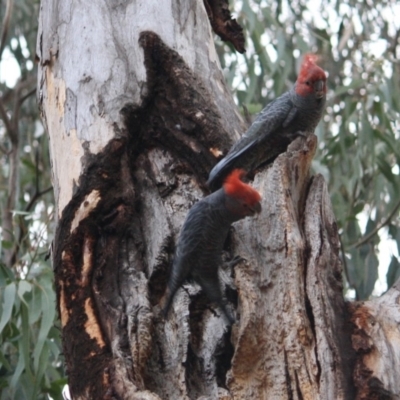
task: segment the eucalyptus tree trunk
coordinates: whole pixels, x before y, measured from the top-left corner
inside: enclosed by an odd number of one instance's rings
[[[353,399],[356,395],[353,377],[356,354],[352,347],[350,315],[343,298],[338,234],[326,186],[321,176],[310,176],[310,164],[316,148],[316,136],[297,139],[283,155],[279,156],[271,168],[259,171],[253,183],[263,196],[263,212],[259,217],[236,223],[227,241],[221,273],[224,289],[237,321],[230,329],[216,306],[209,303],[198,286],[187,284],[179,290],[168,318],[162,317],[161,308],[178,233],[187,212],[193,204],[209,192],[205,184],[210,169],[246,128],[223,79],[214,46],[209,21],[223,38],[232,40],[240,51],[243,44],[240,27],[226,13],[226,5],[221,2],[128,1],[120,2],[42,0],[37,52],[40,60],[38,93],[43,119],[49,133],[57,214],[57,227],[53,249],[53,262],[65,360],[72,398],[79,399]],[[236,256],[243,258],[234,266],[230,262]]]

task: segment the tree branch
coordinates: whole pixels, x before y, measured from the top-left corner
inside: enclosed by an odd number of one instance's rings
[[[13,132],[15,136],[16,141],[18,141],[19,135],[19,126],[18,128],[19,120],[19,116],[22,104],[27,98],[35,92],[36,88],[30,90],[25,95],[21,96],[21,94],[25,89],[29,88],[31,84],[35,81],[35,76],[31,76],[24,80],[19,81],[15,88],[15,96],[13,112],[12,117],[12,122]]]
[[[385,220],[381,223],[373,230],[358,241],[354,243],[349,246],[351,248],[356,248],[367,242],[376,234],[377,234],[380,229],[389,224],[391,220],[400,207],[400,200],[399,200],[391,212]]]
[[[32,89],[26,94],[19,99],[19,104],[22,105],[22,104],[25,100],[31,96],[36,93],[36,88],[37,90],[36,86]]]
[[[346,259],[345,250],[341,235],[339,235],[340,249],[341,254],[342,256],[343,268],[346,278],[347,281],[351,289],[355,289],[354,284],[350,278],[347,261]]]
[[[39,177],[39,151],[40,150],[36,149],[35,160],[35,168],[36,172],[35,177],[35,192],[33,196],[25,208],[25,212],[29,212],[40,197],[52,190],[53,187],[51,186],[40,192]],[[18,239],[14,247],[11,258],[13,261],[17,259],[17,255],[21,246],[21,244],[24,239],[25,233],[27,230],[23,222],[23,218],[20,216],[19,222],[19,226],[20,230]]]
[[[35,203],[40,197],[49,192],[54,188],[51,186],[39,192],[36,192],[30,201],[27,205],[25,209],[26,212],[29,212],[32,208]]]
[[[0,151],[6,155],[9,155],[10,153],[1,143],[0,145]]]
[[[3,27],[1,34],[0,45],[0,61],[4,50],[7,36],[13,8],[13,0],[8,0],[6,6],[6,10],[2,25]]]
[[[4,123],[6,130],[7,134],[12,142],[13,142],[12,137],[13,137],[13,133],[12,131],[13,129],[11,121],[7,113],[3,102],[1,97],[0,99],[0,116]]]
[[[13,216],[12,211],[15,207],[16,202],[18,181],[19,173],[19,152],[18,143],[12,146],[12,149],[9,157],[10,169],[8,181],[8,190],[7,199],[2,210],[2,224],[3,236],[4,240],[11,242],[14,236],[13,221]],[[6,266],[11,267],[14,262],[13,256],[14,252],[12,249],[4,249],[4,258]]]

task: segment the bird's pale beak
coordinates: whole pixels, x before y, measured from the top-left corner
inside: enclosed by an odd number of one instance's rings
[[[325,85],[325,82],[322,80],[316,80],[314,84],[314,89],[316,97],[317,98],[319,99],[323,97],[325,93],[324,89]]]
[[[261,213],[262,207],[261,208],[261,203],[257,202],[257,204],[256,202],[252,208],[254,214],[259,213]]]

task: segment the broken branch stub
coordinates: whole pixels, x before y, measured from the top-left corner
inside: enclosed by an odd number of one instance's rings
[[[215,33],[224,41],[230,42],[239,53],[245,53],[245,40],[243,32],[243,29],[237,21],[231,17],[228,0],[204,0],[204,4],[212,27]]]

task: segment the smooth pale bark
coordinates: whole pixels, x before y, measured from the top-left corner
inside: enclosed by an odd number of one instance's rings
[[[84,156],[86,147],[93,155],[102,150],[109,141],[119,135],[125,129],[120,111],[128,103],[137,106],[141,105],[148,94],[148,89],[143,53],[138,44],[140,32],[149,31],[157,33],[168,46],[177,51],[191,70],[202,79],[210,92],[212,101],[210,105],[224,116],[220,123],[237,138],[241,132],[240,118],[224,83],[213,41],[209,23],[202,1],[187,2],[161,1],[132,1],[126,2],[74,1],[70,2],[43,0],[41,4],[37,50],[40,59],[39,80],[39,104],[42,110],[42,115],[50,136],[50,143],[56,201],[59,217],[72,196],[74,184],[78,184],[84,161],[76,162]]]
[[[69,2],[42,0],[37,52],[40,60],[39,77],[39,102],[49,134],[58,219],[53,255],[56,287],[69,385],[74,399],[352,399],[356,396],[351,377],[356,354],[351,347],[351,331],[342,294],[341,271],[337,230],[325,184],[321,176],[310,177],[310,164],[316,148],[316,136],[297,139],[285,154],[279,156],[271,168],[258,172],[253,184],[263,194],[263,211],[260,216],[235,223],[227,241],[220,276],[232,310],[238,322],[229,329],[219,310],[212,305],[196,285],[186,284],[179,290],[167,320],[162,316],[161,308],[178,232],[190,207],[209,192],[205,184],[209,170],[244,129],[242,122],[220,71],[204,6],[201,1],[189,2],[155,1]],[[230,262],[236,255],[244,259],[233,268]]]

